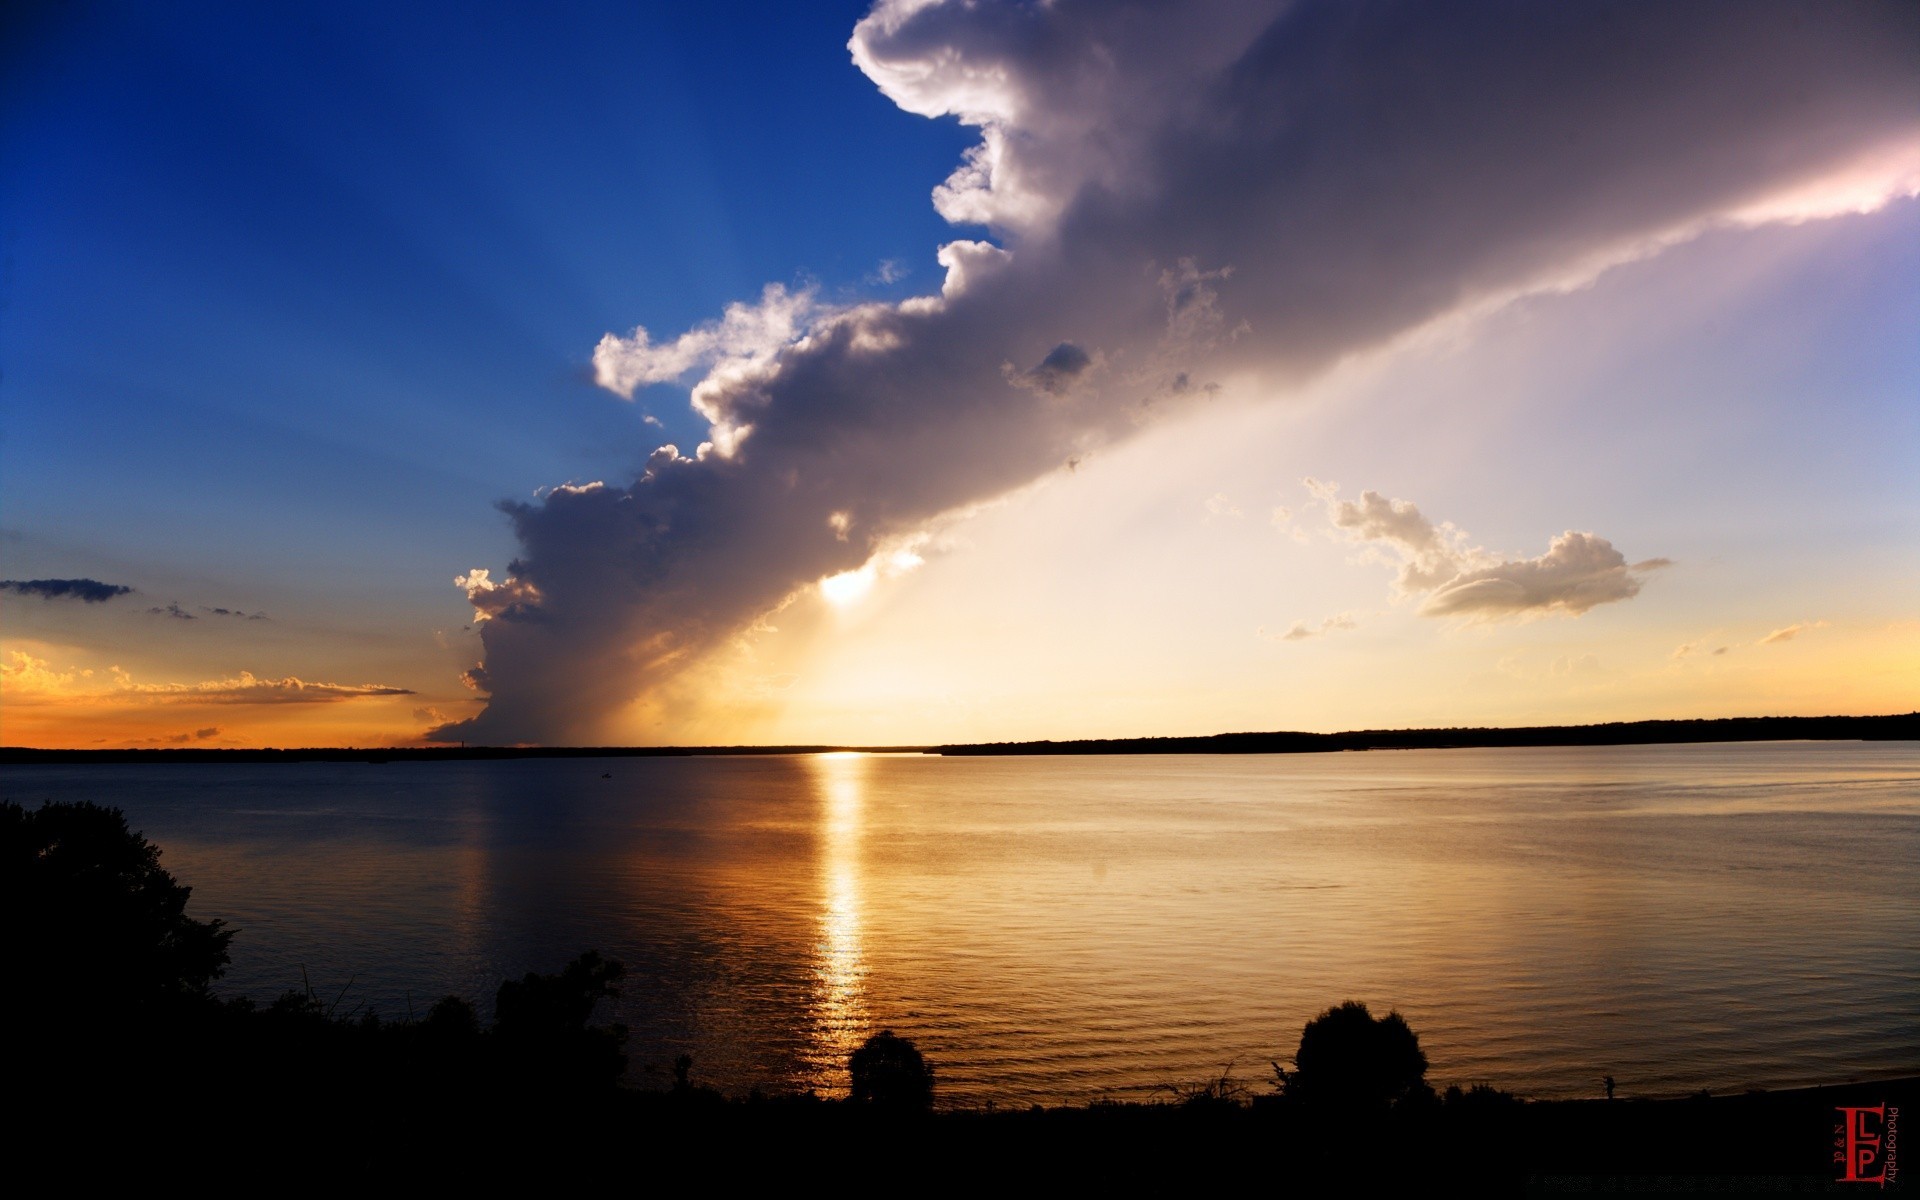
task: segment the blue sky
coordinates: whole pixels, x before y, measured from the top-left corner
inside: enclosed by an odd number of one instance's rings
[[[491,501],[569,479],[628,472],[653,446],[635,442],[635,412],[592,386],[583,356],[602,330],[690,326],[771,280],[819,279],[826,288],[859,287],[889,258],[928,276],[944,225],[925,200],[967,140],[954,126],[904,115],[850,66],[844,42],[860,7],[575,5],[536,16],[521,6],[101,6],[30,22],[6,74],[8,317],[1,347],[8,395],[7,526],[51,543],[47,555],[101,555],[151,570],[216,572],[250,558],[290,587],[316,574],[450,573],[473,548],[505,544]],[[682,393],[642,399],[682,442],[700,439]],[[419,562],[424,542],[445,557]]]
[[[1802,28],[1785,11],[1565,9],[1554,21],[1518,21],[1494,8],[1247,4],[1182,16],[1147,5],[881,4],[822,5],[39,5],[11,13],[0,64],[0,574],[8,580],[90,578],[137,589],[107,603],[0,596],[8,740],[125,744],[412,740],[428,730],[486,741],[902,741],[1344,726],[1910,708],[1920,688],[1918,487],[1920,88],[1900,61],[1920,44],[1910,12],[1843,4]],[[1386,699],[1341,681],[1384,672],[1403,683]]]

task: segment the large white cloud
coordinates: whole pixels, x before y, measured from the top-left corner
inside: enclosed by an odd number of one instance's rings
[[[884,2],[853,32],[853,60],[903,109],[978,125],[981,143],[934,194],[940,212],[991,231],[941,248],[941,292],[897,303],[822,307],[807,294],[774,290],[681,337],[609,334],[594,356],[601,381],[617,392],[706,369],[692,396],[714,431],[704,454],[660,453],[631,485],[555,490],[538,502],[505,505],[523,549],[504,581],[472,591],[484,610],[486,712],[441,734],[485,743],[616,737],[605,717],[815,579],[859,569],[873,552],[943,514],[1014,489],[1232,378],[1297,379],[1426,324],[1535,289],[1558,288],[1713,226],[1861,211],[1920,186],[1920,9],[1909,5],[1694,3],[1683,5],[1250,3],[1195,6],[1062,0],[1046,4]],[[1540,560],[1470,564],[1455,611],[1593,604],[1634,577],[1603,542],[1559,540]],[[1406,585],[1436,581],[1415,548]]]

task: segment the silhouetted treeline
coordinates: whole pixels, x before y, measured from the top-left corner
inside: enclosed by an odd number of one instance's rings
[[[333,762],[366,763],[538,759],[641,758],[713,756],[790,755],[855,750],[876,753],[924,753],[927,746],[859,747],[821,744],[778,746],[646,747],[618,746],[584,747],[517,747],[453,746],[382,748],[350,748],[332,747],[231,749],[200,747],[136,749],[45,749],[25,747],[0,747],[0,765],[112,763],[186,763]]]
[[[782,755],[849,751],[954,755],[1171,754],[1263,754],[1395,749],[1656,744],[1790,740],[1920,740],[1920,713],[1879,716],[1771,717],[1636,721],[1577,726],[1496,727],[1352,731],[1328,734],[1284,731],[1225,733],[1216,735],[910,746],[809,745],[672,747],[529,747],[441,746],[418,748],[294,748],[226,749],[199,747],[95,750],[0,747],[0,764],[292,762],[421,762],[481,760]]]
[[[1248,732],[1189,737],[1155,737],[949,745],[933,748],[941,755],[1195,754],[1260,754],[1412,749],[1661,744],[1791,740],[1920,740],[1920,713],[1885,716],[1773,717],[1638,721],[1578,726],[1372,730],[1323,734],[1303,732]]]

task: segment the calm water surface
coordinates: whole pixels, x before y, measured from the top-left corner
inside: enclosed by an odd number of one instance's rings
[[[676,1054],[693,1054],[696,1080],[728,1091],[845,1090],[844,1057],[867,1033],[886,1027],[914,1038],[935,1065],[944,1106],[1138,1098],[1224,1070],[1262,1089],[1314,1014],[1350,997],[1407,1016],[1440,1084],[1486,1082],[1533,1097],[1596,1095],[1606,1073],[1630,1096],[1920,1074],[1920,745],[1774,742],[1748,745],[1417,751],[1284,756],[961,759],[856,755],[443,763],[11,767],[7,800],[89,799],[122,807],[194,893],[189,912],[240,926],[224,991],[266,999],[308,978],[317,993],[399,1017],[452,990],[489,1004],[499,980],[596,948],[631,968],[615,1017],[630,1024],[634,1082],[662,1084]]]

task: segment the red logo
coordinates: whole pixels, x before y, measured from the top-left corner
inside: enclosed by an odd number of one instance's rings
[[[1834,1162],[1841,1169],[1837,1182],[1877,1184],[1884,1188],[1897,1172],[1897,1147],[1898,1107],[1882,1105],[1869,1107],[1836,1107],[1841,1120],[1834,1128]]]

